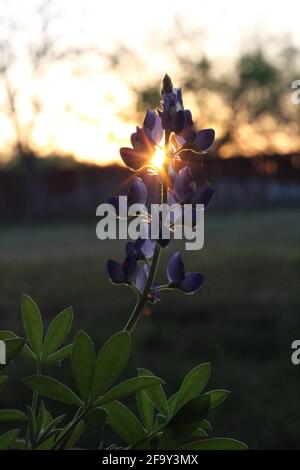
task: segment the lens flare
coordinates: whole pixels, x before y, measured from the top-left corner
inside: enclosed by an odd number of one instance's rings
[[[151,164],[160,170],[163,166],[165,158],[165,154],[164,150],[158,147],[157,147],[154,155],[151,160]]]

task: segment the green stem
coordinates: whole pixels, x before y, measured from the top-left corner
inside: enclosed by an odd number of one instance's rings
[[[147,280],[145,285],[144,290],[135,307],[125,327],[126,331],[132,332],[141,317],[146,303],[148,299],[148,295],[152,287],[156,274],[158,267],[161,251],[161,247],[157,242],[155,249],[153,257],[151,263]],[[169,142],[170,133],[167,130],[165,133],[165,149],[166,161],[164,167],[165,176],[163,179],[162,184],[161,203],[167,203],[168,193],[168,164]]]

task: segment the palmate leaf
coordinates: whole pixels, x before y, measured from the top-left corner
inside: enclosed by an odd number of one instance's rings
[[[211,368],[209,363],[205,363],[197,366],[188,373],[184,379],[180,388],[176,396],[174,404],[173,412],[175,412],[180,408],[186,403],[191,400],[199,396],[204,389],[208,382],[210,375]]]
[[[71,307],[69,307],[56,316],[51,323],[48,329],[44,339],[43,348],[43,360],[47,359],[51,353],[55,351],[59,348],[66,338],[71,328],[73,320],[73,311]]]
[[[147,439],[147,433],[138,419],[127,407],[119,402],[115,401],[104,405],[104,409],[107,411],[108,417],[108,422],[110,426],[117,435],[125,442],[130,445],[134,445],[142,441],[142,443],[134,448],[141,449],[150,449],[150,445]]]
[[[187,440],[199,426],[199,425],[208,413],[210,405],[210,397],[203,395],[190,401],[180,408],[170,420],[166,426],[163,434],[159,441],[158,449],[165,449],[163,450],[175,449]]]
[[[131,378],[117,385],[107,392],[95,402],[95,406],[101,406],[106,403],[123,398],[130,395],[134,394],[136,391],[148,388],[162,383],[162,380],[156,377],[144,377],[140,376],[140,377]]]
[[[19,434],[19,429],[13,429],[0,436],[0,450],[6,450],[11,449],[16,442],[17,438]]]
[[[163,388],[161,384],[157,384],[157,385],[147,389],[145,391],[152,402],[159,412],[165,416],[169,416],[169,409],[168,404]],[[148,370],[144,368],[139,368],[138,371],[138,375],[140,376],[144,376],[155,377],[153,373]]]
[[[41,358],[42,351],[43,333],[43,327],[41,315],[37,305],[29,296],[23,294],[21,301],[21,314],[25,333],[28,340],[31,346],[32,350],[38,358]]]
[[[88,404],[89,395],[90,395],[91,386],[94,374],[95,362],[95,356],[93,343],[88,335],[82,331],[77,333],[75,338],[72,350],[72,364],[73,376],[75,380],[76,384],[84,403]]]
[[[43,396],[65,404],[77,406],[82,406],[82,403],[79,397],[70,389],[65,385],[55,379],[42,375],[38,375],[34,376],[30,376],[23,380],[26,385],[32,390],[38,393]]]
[[[204,439],[196,442],[192,442],[184,445],[179,448],[182,450],[247,450],[247,446],[243,443],[237,440],[229,438],[213,438],[209,439]]]
[[[131,341],[130,334],[126,331],[122,331],[111,337],[103,346],[100,350],[95,365],[95,372],[92,385],[91,396],[93,401],[99,394],[103,394],[118,378],[126,366],[129,356],[131,348]]]

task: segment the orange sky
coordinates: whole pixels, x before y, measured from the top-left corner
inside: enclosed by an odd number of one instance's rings
[[[30,135],[30,143],[40,154],[59,153],[74,156],[79,160],[105,164],[113,162],[120,163],[119,147],[129,144],[130,133],[134,131],[135,123],[135,97],[128,84],[134,85],[156,81],[167,71],[175,78],[180,78],[180,70],[176,70],[170,51],[165,51],[153,46],[151,39],[153,33],[158,41],[161,36],[162,44],[174,29],[178,17],[187,32],[195,28],[203,31],[203,46],[211,59],[226,65],[240,52],[247,39],[252,37],[255,28],[258,43],[267,35],[289,33],[296,44],[300,44],[300,33],[297,16],[293,13],[298,6],[298,1],[272,2],[272,9],[269,1],[253,0],[250,4],[232,0],[218,0],[209,3],[196,0],[167,0],[163,2],[152,0],[143,8],[138,0],[101,2],[94,0],[62,0],[54,3],[62,11],[58,21],[53,23],[53,31],[68,44],[96,44],[99,49],[107,53],[118,45],[132,49],[140,60],[141,67],[133,67],[129,59],[122,74],[106,67],[105,61],[89,57],[86,63],[61,64],[44,70],[38,81],[33,82],[22,54],[23,43],[34,37],[38,38],[39,23],[34,13],[38,0],[28,0],[22,4],[16,0],[0,0],[0,5],[8,18],[20,21],[20,31],[16,37],[21,45],[18,50],[17,64],[10,73],[10,78],[16,85],[19,95],[17,103],[20,123],[25,136]],[[238,143],[240,151],[250,155],[263,150],[267,143],[254,126],[245,126],[239,130]],[[274,145],[278,152],[292,151],[300,146],[298,139],[291,139],[292,129],[275,130],[269,121],[262,124],[273,133]],[[6,155],[13,140],[14,133],[9,119],[0,110],[0,123],[1,127],[0,148],[2,155]],[[38,95],[43,104],[43,110],[31,133],[25,128],[32,118],[31,97]],[[180,41],[176,43],[183,54],[195,54],[189,49],[192,42]],[[208,122],[206,127],[216,127],[217,133],[222,134],[222,118],[217,122]],[[5,95],[0,81],[0,103],[5,104]],[[230,156],[235,149],[224,147],[223,156]],[[213,107],[215,98],[211,96],[206,105]],[[194,104],[191,96],[186,97],[187,106]],[[220,106],[221,114],[228,111]]]

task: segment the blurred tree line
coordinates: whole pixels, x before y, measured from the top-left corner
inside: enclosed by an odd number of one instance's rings
[[[299,50],[286,38],[277,38],[276,44],[266,40],[264,44],[245,46],[238,56],[229,63],[219,63],[209,58],[204,50],[203,32],[187,31],[185,26],[175,18],[173,33],[163,37],[153,32],[150,39],[150,45],[153,51],[162,51],[169,60],[175,72],[174,82],[185,89],[187,104],[198,110],[194,117],[199,127],[215,127],[218,140],[214,148],[215,154],[223,157],[294,153],[300,151],[300,106],[293,105],[291,83],[300,77]],[[141,122],[146,106],[159,107],[160,98],[159,93],[161,77],[168,69],[154,75],[145,50],[142,55],[123,44],[116,44],[112,52],[104,51],[88,37],[88,31],[81,31],[80,40],[77,44],[68,41],[64,33],[64,18],[59,3],[52,0],[41,0],[32,15],[32,25],[24,25],[12,18],[3,16],[0,22],[0,76],[1,98],[0,111],[10,123],[13,147],[11,151],[31,175],[35,157],[40,151],[34,140],[34,132],[45,107],[44,93],[39,86],[49,71],[59,63],[70,64],[70,69],[85,76],[91,73],[91,69],[83,59],[91,56],[96,63],[105,63],[104,68],[98,67],[97,73],[113,72],[122,82],[126,82],[135,102],[136,119]],[[26,63],[27,77],[32,86],[30,92],[18,74],[18,67],[22,61]],[[133,109],[118,110],[118,118],[133,121]],[[66,101],[61,107],[60,113],[77,113],[71,102]],[[93,120],[88,116],[79,116],[85,120]],[[24,120],[24,102],[26,107],[26,120]],[[32,185],[28,176],[29,186]],[[22,27],[25,33],[22,37]]]

